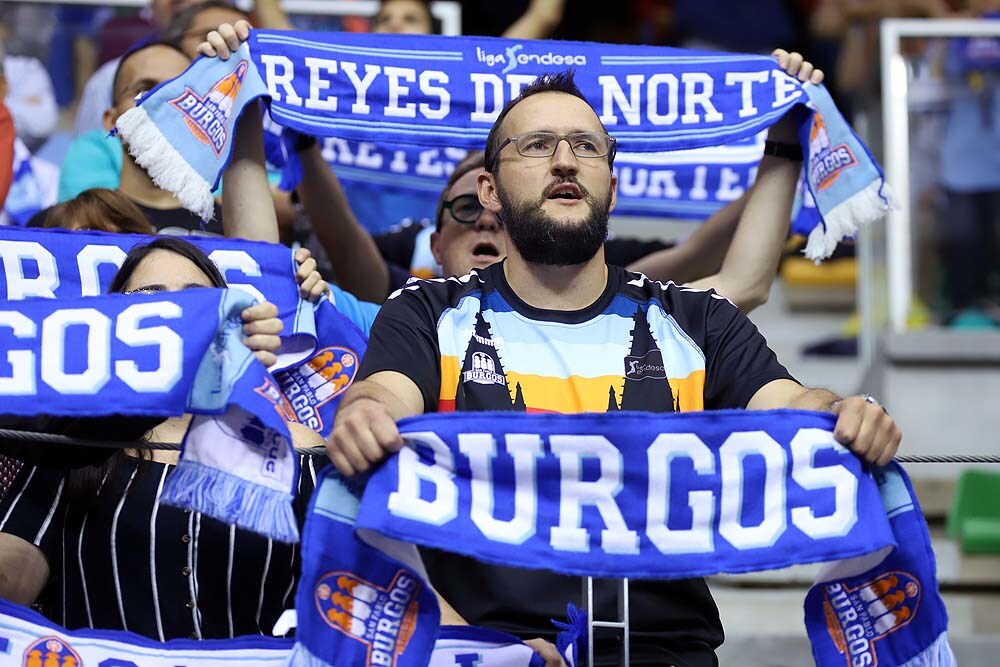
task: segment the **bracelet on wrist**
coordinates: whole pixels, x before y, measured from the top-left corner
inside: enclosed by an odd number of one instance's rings
[[[804,154],[801,146],[797,144],[766,140],[763,154],[800,162],[804,160]]]

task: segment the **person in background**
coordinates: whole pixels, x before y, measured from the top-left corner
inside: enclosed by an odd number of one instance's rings
[[[122,57],[114,78],[114,104],[104,112],[105,133],[111,131],[120,115],[135,107],[136,97],[146,93],[161,82],[174,78],[184,71],[190,63],[190,59],[176,46],[163,42],[154,42],[138,48]],[[146,171],[128,154],[123,152],[117,189],[138,207],[158,232],[175,234],[202,233],[222,234],[221,211],[218,205],[212,220],[203,226],[200,218],[182,207],[173,194],[158,187]],[[81,170],[94,171],[101,166],[98,162],[74,158],[74,164]],[[29,222],[29,226],[43,226],[49,210],[43,210]]]
[[[14,146],[16,137],[16,130],[12,115],[0,97],[0,208],[4,204],[13,179]]]
[[[4,101],[13,116],[18,135],[30,152],[36,152],[55,130],[58,122],[58,111],[51,78],[43,63],[35,58],[31,57],[7,54],[3,40],[0,40],[0,60],[2,64],[0,83],[0,96]]]
[[[0,597],[25,605],[36,605],[47,618],[66,627],[128,630],[153,640],[229,638],[249,634],[269,634],[279,616],[294,605],[294,591],[300,569],[299,549],[188,511],[159,504],[164,480],[177,463],[178,451],[115,449],[103,462],[71,470],[25,464],[0,502]],[[192,288],[226,288],[225,279],[207,256],[191,243],[177,238],[161,237],[131,250],[114,278],[110,291],[123,294],[169,292]],[[281,325],[275,305],[264,302],[243,310],[245,343],[265,366],[274,363]],[[296,514],[302,522],[319,463],[300,453]],[[147,434],[151,441],[180,443],[191,415],[164,420]],[[288,423],[296,449],[312,447],[323,441],[314,431],[295,423]]]
[[[52,208],[45,220],[45,228],[63,228],[73,230],[88,230],[118,233],[155,234],[156,230],[138,207],[124,195],[114,190],[95,188],[83,192],[73,199],[59,204]]]
[[[430,11],[430,2],[426,0],[383,0],[371,24],[371,31],[375,33],[418,34],[434,34],[440,32],[440,27]],[[562,20],[565,0],[530,0],[528,7],[522,15],[503,31],[501,37],[512,39],[543,39],[549,37]]]
[[[119,64],[117,57],[105,63],[93,74],[86,84],[77,111],[74,133],[78,137],[88,132],[102,129],[104,112],[112,102],[114,74]],[[180,12],[190,5],[199,4],[202,0],[151,0],[148,7],[155,32],[144,41],[157,41],[163,38],[160,35],[170,24]],[[287,18],[278,0],[255,0],[254,7],[258,24],[263,27],[278,29],[288,28]]]

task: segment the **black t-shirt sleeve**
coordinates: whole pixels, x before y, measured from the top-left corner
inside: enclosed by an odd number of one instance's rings
[[[372,326],[367,349],[359,369],[359,376],[362,380],[380,371],[396,371],[409,377],[419,388],[424,400],[424,412],[436,411],[440,389],[440,362],[435,313],[419,288],[400,290],[389,298],[382,307]]]
[[[769,382],[779,379],[795,379],[779,361],[764,337],[744,313],[727,300],[713,294],[708,299],[707,306],[705,350],[706,364],[705,405],[706,409],[744,408],[757,391]]]

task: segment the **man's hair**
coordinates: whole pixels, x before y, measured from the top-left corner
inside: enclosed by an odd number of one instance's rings
[[[572,95],[582,100],[590,106],[589,102],[575,83],[573,70],[542,75],[523,89],[518,96],[507,103],[494,123],[488,135],[485,152],[485,169],[491,174],[495,173],[496,163],[501,144],[508,138],[501,136],[502,125],[506,117],[514,107],[525,99],[536,94],[546,92],[557,92]],[[613,165],[615,151],[613,146],[608,155],[609,167]],[[606,132],[603,123],[598,119],[602,128]]]
[[[177,237],[167,236],[159,236],[149,243],[135,246],[131,249],[113,279],[108,291],[110,293],[123,293],[128,281],[138,266],[148,255],[157,250],[163,250],[172,252],[191,261],[209,280],[213,287],[222,288],[228,287],[225,279],[216,265],[201,249],[188,241]]]
[[[447,199],[451,189],[458,180],[466,174],[477,169],[484,169],[484,153],[481,151],[470,151],[456,166],[442,191],[437,204],[435,222],[436,231],[440,232],[443,224],[444,208],[444,204]]]
[[[118,93],[119,78],[126,62],[136,54],[153,47],[165,47],[180,53],[186,60],[189,57],[175,44],[162,40],[156,40],[151,42],[141,43],[127,51],[121,57],[116,68],[112,82],[110,106],[115,106]]]
[[[118,233],[156,234],[156,230],[133,202],[119,192],[103,188],[92,188],[84,191],[72,199],[55,206],[46,217],[44,227],[58,227]]]
[[[203,11],[210,9],[223,9],[238,13],[245,19],[249,20],[248,14],[231,3],[224,0],[207,0],[199,4],[190,5],[180,12],[163,31],[162,39],[179,47],[186,34],[190,29],[196,17]]]

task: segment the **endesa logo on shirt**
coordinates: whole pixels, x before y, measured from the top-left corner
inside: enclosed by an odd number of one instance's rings
[[[79,654],[66,643],[58,637],[51,636],[40,638],[28,646],[24,652],[21,667],[82,667],[82,660]]]
[[[844,655],[847,667],[863,667],[879,665],[874,643],[910,623],[916,615],[920,600],[920,585],[916,578],[906,572],[889,572],[853,589],[839,582],[830,583],[825,586],[824,612],[829,633],[840,653]]]
[[[248,69],[247,62],[241,62],[235,71],[217,81],[204,97],[187,87],[181,96],[169,102],[184,116],[186,125],[197,139],[212,148],[216,156],[220,156],[222,151],[228,140],[227,122],[232,112],[234,103]]]
[[[317,610],[330,627],[367,646],[366,667],[394,667],[400,654],[404,651],[412,636],[416,624],[418,609],[417,596],[422,584],[413,576],[399,569],[389,586],[382,588],[347,572],[329,572],[319,579],[315,588],[314,597]]]

